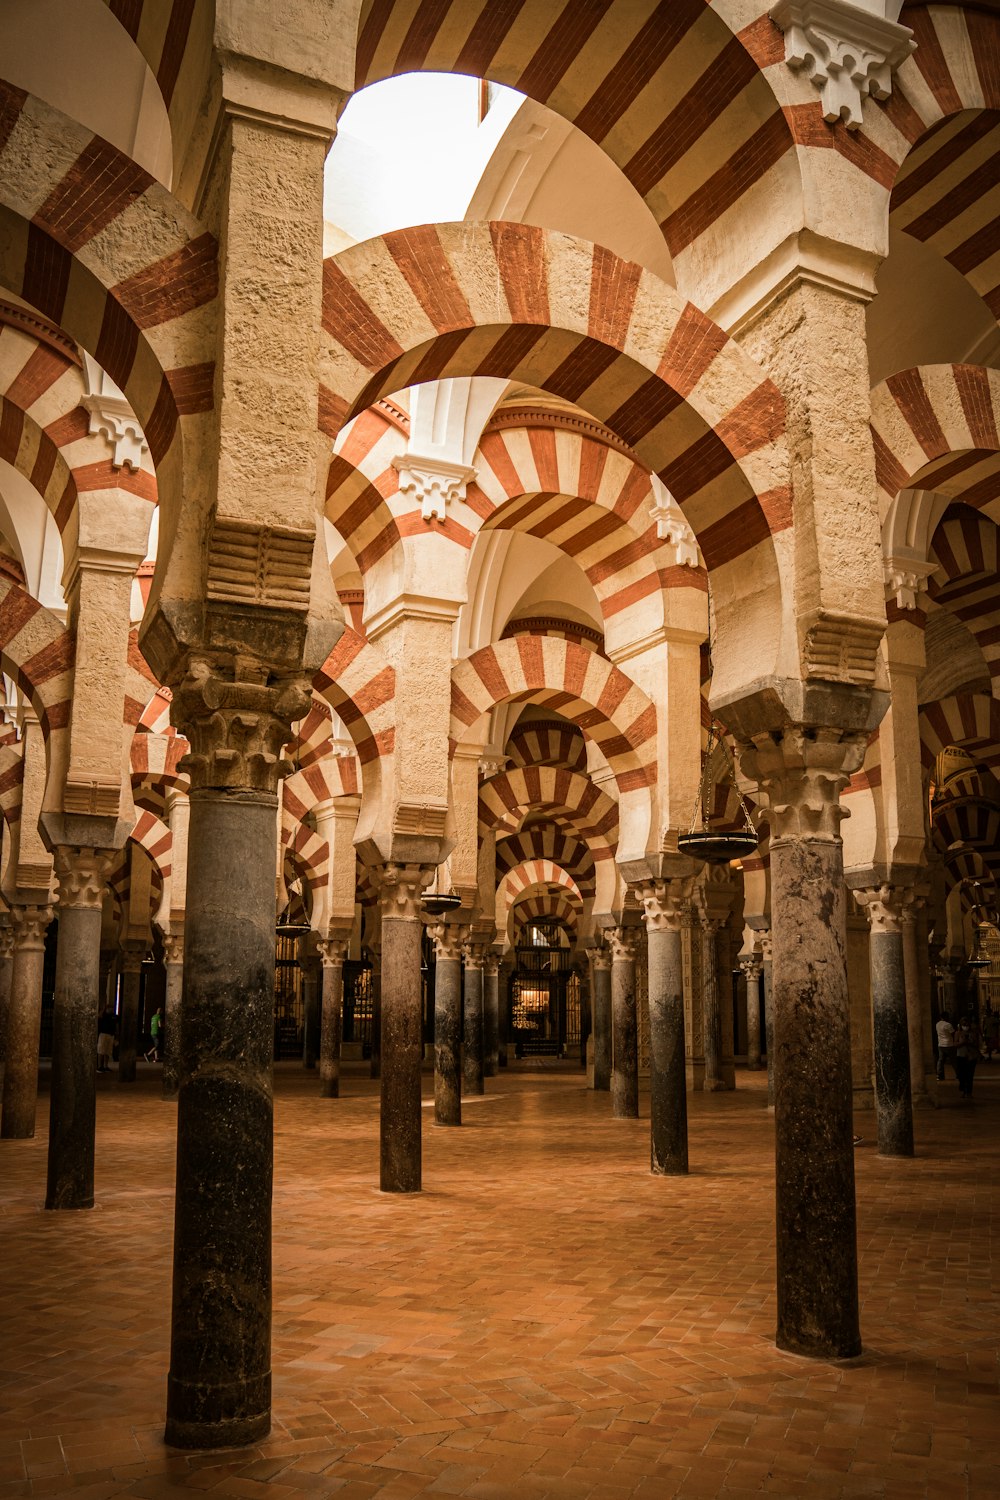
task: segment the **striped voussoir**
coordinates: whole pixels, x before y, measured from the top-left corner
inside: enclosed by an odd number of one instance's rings
[[[537,825],[498,839],[496,849],[496,868],[499,875],[532,861],[549,860],[570,871],[584,895],[593,896],[595,876],[595,860],[585,842],[552,823]]]
[[[933,844],[941,855],[957,845],[976,849],[987,863],[1000,864],[1000,809],[995,802],[985,801],[980,783],[975,796],[951,798],[950,791],[946,800],[934,807],[932,816]]]
[[[525,894],[511,906],[507,926],[508,935],[513,935],[526,926],[538,921],[553,921],[561,923],[572,933],[576,931],[582,911],[582,903],[571,893],[560,892],[556,894],[546,892],[542,894]]]
[[[285,861],[310,892],[326,888],[329,872],[329,848],[326,840],[309,827],[300,824],[292,831],[287,841],[282,830],[282,843],[285,850]]]
[[[625,453],[584,434],[546,423],[543,417],[521,428],[505,427],[485,433],[473,461],[478,477],[469,487],[467,505],[478,505],[480,495],[491,508],[482,518],[482,528],[516,531],[539,537],[562,550],[578,564],[593,587],[605,620],[660,589],[706,582],[699,571],[675,566],[659,538],[651,510],[654,500],[649,471]]]
[[[316,808],[344,797],[356,797],[360,795],[361,781],[357,756],[330,756],[325,760],[317,761],[287,777],[282,783],[283,835],[286,826],[289,832]]]
[[[140,422],[162,482],[184,418],[212,410],[218,269],[216,241],[173,196],[130,158],[45,103],[0,80],[0,281],[88,350],[121,388]]]
[[[0,662],[5,673],[17,682],[38,715],[47,744],[50,768],[58,756],[58,747],[67,735],[70,718],[75,658],[74,638],[55,615],[41,605],[12,580],[0,574]]]
[[[390,753],[394,750],[395,671],[378,648],[350,628],[346,628],[333,651],[313,680],[313,691],[336,710],[350,734],[362,766]]]
[[[908,9],[904,21],[913,29],[917,49],[895,74],[891,97],[872,112],[872,134],[893,163],[901,163],[890,198],[890,225],[933,247],[965,277],[995,315],[1000,315],[1000,223],[995,211],[995,191],[1000,177],[1000,18],[972,5],[958,9],[935,7]]]
[[[929,771],[943,750],[952,745],[963,747],[982,765],[994,768],[1000,766],[1000,700],[985,694],[959,694],[921,707],[919,717],[922,763]]]
[[[917,366],[890,376],[872,391],[871,400],[876,472],[884,513],[900,489],[911,487],[929,488],[1000,520],[1000,372],[965,363]]]
[[[656,781],[656,708],[641,689],[603,657],[586,648],[557,638],[522,635],[484,648],[456,664],[452,674],[450,737],[451,752],[495,704],[511,701],[531,701],[544,704],[581,728],[603,753],[622,793],[652,787]]]
[[[575,829],[589,846],[595,861],[612,858],[618,841],[619,815],[617,803],[595,785],[587,775],[562,767],[542,765],[530,765],[501,773],[485,781],[480,787],[478,813],[480,833],[508,828],[518,830],[526,815],[539,810]]]
[[[535,861],[508,872],[497,885],[495,902],[496,924],[501,931],[506,930],[510,911],[517,905],[533,898],[557,895],[570,901],[579,912],[587,898],[570,874],[551,861]],[[558,887],[558,891],[549,888]]]
[[[503,752],[513,766],[562,766],[571,771],[585,772],[587,759],[586,740],[578,728],[556,720],[520,719],[508,739]]]
[[[381,403],[358,414],[342,431],[336,423],[329,431],[323,425],[323,413],[321,408],[321,427],[335,442],[326,480],[325,516],[351,552],[361,575],[400,545],[404,534],[396,515],[400,509],[411,510],[399,492],[399,473],[390,460],[400,452],[399,426],[388,417]]]
[[[154,78],[168,113],[174,145],[174,161],[181,158],[202,99],[205,85],[204,68],[199,41],[203,43],[206,23],[210,24],[212,9],[194,0],[102,0],[136,45]]]
[[[66,531],[80,493],[124,490],[154,505],[158,494],[150,460],[139,471],[113,465],[105,438],[90,432],[90,417],[81,403],[86,393],[80,368],[65,352],[8,324],[0,323],[0,455],[23,475],[40,494],[62,534]]]
[[[144,809],[139,812],[137,820],[129,836],[134,843],[143,849],[160,875],[161,881],[165,881],[171,875],[172,861],[172,835],[168,826],[153,812]]]
[[[946,609],[967,627],[981,650],[992,680],[1000,679],[1000,528],[983,514],[960,504],[951,504],[935,530],[928,560],[936,564],[936,570],[926,582],[928,598],[935,607]]]
[[[158,686],[146,705],[137,724],[138,729],[153,735],[164,736],[177,734],[170,723],[170,715],[172,699],[172,691],[168,688]]]
[[[124,688],[123,723],[134,729],[141,723],[153,703],[159,697],[160,687],[138,646],[138,631],[132,628],[129,632]]]
[[[166,791],[172,787],[186,792],[190,785],[188,774],[179,769],[179,764],[190,748],[187,739],[175,733],[157,734],[140,731],[133,735],[130,752],[130,769],[134,797],[137,805],[149,807],[159,815],[164,816]]]
[[[9,831],[13,830],[21,817],[24,768],[24,750],[23,741],[15,741],[3,744],[0,748],[0,813]]]
[[[703,313],[652,274],[588,242],[519,223],[469,223],[406,229],[351,248],[325,263],[323,325],[328,338],[322,361],[323,409],[341,425],[392,390],[444,377],[484,375],[517,379],[584,406],[656,472],[684,510],[710,570],[771,548],[771,535],[792,523],[783,397],[761,369]]]
[[[356,86],[415,70],[471,74],[513,87],[560,114],[600,145],[644,198],[674,256],[691,244],[788,157],[794,171],[795,138],[764,71],[783,57],[782,37],[765,14],[735,33],[718,11],[701,0],[579,0],[566,6],[546,0],[364,0],[356,56]]]

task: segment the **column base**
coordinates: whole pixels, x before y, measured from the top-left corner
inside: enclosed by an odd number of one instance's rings
[[[715,1092],[726,1091],[729,1087],[724,1079],[720,1078],[712,1079],[704,1078],[701,1085],[702,1091],[709,1092]]]
[[[59,1201],[60,1197],[66,1197],[65,1193],[54,1197],[47,1197],[44,1206],[46,1211],[72,1211],[93,1209],[95,1201],[93,1194],[79,1201]]]
[[[846,1341],[843,1347],[839,1347],[834,1343],[826,1340],[816,1339],[815,1341],[795,1338],[784,1334],[779,1329],[775,1339],[776,1347],[785,1352],[804,1357],[820,1359],[849,1359],[859,1357],[863,1351],[860,1337]]]
[[[208,1385],[179,1380],[168,1374],[168,1410],[165,1429],[165,1442],[172,1446],[192,1450],[247,1446],[267,1436],[271,1427],[271,1374],[225,1385]]]

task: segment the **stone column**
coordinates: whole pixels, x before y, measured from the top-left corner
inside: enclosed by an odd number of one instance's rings
[[[187,1448],[245,1445],[267,1434],[270,1424],[271,1214],[273,1151],[274,874],[279,756],[292,722],[304,717],[312,701],[308,683],[285,677],[268,686],[266,670],[238,659],[228,668],[236,680],[224,680],[207,662],[195,661],[174,694],[172,716],[192,746],[183,763],[191,778],[185,941],[180,1042],[171,1352],[168,1380],[166,1441]]]
[[[901,886],[883,883],[856,889],[854,895],[865,911],[870,924],[869,955],[871,986],[878,1152],[881,1156],[913,1156],[914,1147],[902,927],[902,911],[909,893]]]
[[[498,995],[499,1013],[498,1036],[499,1040],[498,1061],[500,1068],[506,1068],[508,1064],[509,1024],[509,1008],[510,964],[501,959],[498,974]]]
[[[2,1101],[3,1082],[6,1064],[7,1038],[13,964],[14,934],[8,922],[4,921],[0,928],[0,1101]]]
[[[381,930],[379,926],[377,938],[370,946],[371,961],[370,1075],[371,1079],[379,1079],[381,1075],[382,1037],[382,941]]]
[[[725,1090],[726,1084],[722,1072],[722,1025],[717,968],[716,937],[721,925],[720,919],[703,908],[699,913],[702,961],[702,1008],[704,1051],[704,1072],[702,1089],[711,1092]]]
[[[609,1091],[611,1086],[611,1034],[612,1030],[611,953],[606,947],[591,949],[590,955],[593,977],[592,991],[593,1001],[594,1069],[593,1091]]]
[[[3,1087],[1,1137],[24,1139],[34,1137],[37,1093],[45,936],[53,914],[51,906],[12,906],[10,913],[13,942],[12,971],[7,1024],[7,1052]]]
[[[467,929],[438,922],[431,931],[435,941],[436,965],[434,997],[435,1007],[435,1066],[434,1079],[435,1123],[446,1126],[461,1125],[462,1061],[461,1053],[462,1031],[462,945],[467,935]]]
[[[650,1144],[650,1171],[655,1175],[676,1175],[688,1172],[688,1153],[686,1091],[686,1053],[683,996],[682,915],[690,899],[690,882],[679,879],[649,881],[639,888],[645,919],[647,935],[651,1111]]]
[[[761,957],[755,953],[739,958],[740,966],[744,973],[746,986],[747,1048],[747,1066],[750,1071],[759,1071],[761,1067],[760,1016],[760,992],[762,969]]]
[[[142,962],[145,955],[145,945],[129,941],[122,945],[122,977],[119,1034],[118,1080],[120,1084],[134,1082],[136,1077],[136,1060],[139,1038],[139,1004]]]
[[[919,909],[923,906],[923,901],[919,896],[904,905],[902,916],[903,961],[912,1103],[914,1107],[927,1107],[930,1103],[926,1082],[925,1039],[930,1029],[930,1019],[923,1005],[917,937],[917,922]]]
[[[339,1098],[341,1044],[343,1029],[343,967],[349,945],[343,939],[329,938],[320,940],[318,946],[322,970],[322,987],[319,1054],[320,1096],[324,1098]]]
[[[174,932],[162,936],[162,944],[166,978],[164,1009],[164,1042],[162,1052],[162,1089],[164,1098],[174,1097],[178,1092],[181,1051],[181,1028],[184,944],[182,932]]]
[[[381,1044],[380,1187],[384,1192],[418,1192],[421,1187],[421,1067],[423,1047],[422,1029],[420,896],[432,880],[433,870],[417,864],[387,864],[377,872],[381,906]]]
[[[867,734],[792,726],[756,735],[742,756],[743,771],[761,787],[769,802],[774,1034],[778,1347],[800,1354],[839,1359],[860,1352],[849,1011],[846,957],[846,895],[840,834],[840,792],[862,760]]]
[[[485,1093],[484,1076],[484,956],[482,943],[468,942],[464,946],[464,1020],[462,1062],[463,1093],[470,1095],[481,1095]]]
[[[587,1044],[592,1031],[592,1020],[590,978],[590,971],[589,966],[578,963],[576,967],[580,988],[580,1066],[585,1069],[587,1065]]]
[[[774,1033],[772,971],[772,942],[771,929],[758,929],[758,939],[761,945],[762,979],[764,994],[765,1043],[767,1066],[768,1105],[773,1111],[775,1100],[774,1065]]]
[[[114,855],[113,851],[60,846],[53,853],[57,882],[59,923],[53,1019],[53,1042],[46,1200],[46,1209],[85,1209],[93,1207],[96,1115],[95,1041],[99,1008],[101,918],[103,898]]]
[[[497,1077],[499,1066],[499,957],[488,951],[484,958],[484,1006],[483,1017],[484,1039],[484,1077]]]
[[[638,1118],[638,1036],[635,982],[635,929],[618,926],[606,930],[611,953],[612,1067],[611,1080],[612,1110],[613,1118]]]

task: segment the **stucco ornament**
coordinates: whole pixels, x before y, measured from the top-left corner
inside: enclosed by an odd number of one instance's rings
[[[476,477],[476,470],[466,465],[436,458],[407,453],[393,459],[392,464],[399,472],[399,491],[414,500],[419,500],[422,519],[426,522],[446,520],[448,501],[465,499],[467,483]]]
[[[692,896],[692,883],[690,879],[677,878],[665,880],[652,880],[635,887],[642,905],[647,932],[664,931],[681,931],[684,924],[685,911],[689,909]]]
[[[59,909],[79,909],[100,910],[107,883],[115,857],[114,850],[61,846],[55,850],[54,861]]]
[[[911,30],[866,7],[843,0],[778,0],[769,13],[785,35],[785,61],[793,70],[803,69],[821,95],[825,120],[832,123],[842,121],[849,130],[862,126],[862,99],[865,94],[882,101],[891,95],[891,74],[915,48]]]
[[[223,668],[201,659],[192,659],[187,675],[175,692],[171,708],[171,721],[188,739],[192,750],[179,761],[179,769],[189,772],[192,792],[204,788],[236,788],[275,793],[279,778],[292,768],[281,757],[281,747],[289,740],[291,724],[306,716],[312,699],[308,681],[294,678],[268,683],[256,666],[237,663],[223,676]]]
[[[915,610],[918,606],[918,596],[926,587],[927,578],[935,571],[935,564],[916,559],[897,557],[889,557],[884,560],[884,576],[887,600],[893,600],[901,610]]]
[[[420,919],[420,898],[434,878],[434,868],[415,864],[389,863],[379,869],[372,870],[373,881],[380,891],[382,918],[396,918],[415,921]]]
[[[907,911],[915,896],[911,888],[884,882],[880,884],[853,889],[855,900],[868,917],[871,931],[879,933],[900,933]]]

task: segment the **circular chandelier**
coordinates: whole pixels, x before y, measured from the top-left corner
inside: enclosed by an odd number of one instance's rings
[[[713,721],[710,729],[702,766],[701,778],[690,829],[678,837],[678,852],[710,864],[727,864],[736,859],[747,857],[756,851],[759,841],[748,806],[737,784],[735,768],[721,728]],[[712,830],[709,826],[708,804],[716,766],[721,758],[725,776],[735,793],[743,818],[743,827],[735,830]]]

